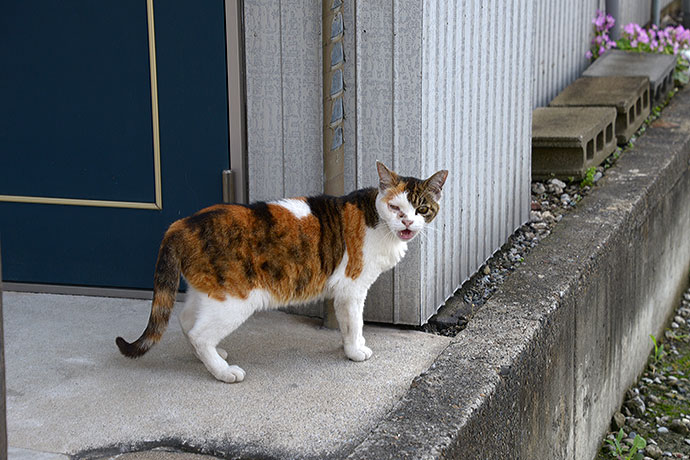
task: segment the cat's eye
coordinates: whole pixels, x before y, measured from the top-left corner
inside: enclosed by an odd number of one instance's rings
[[[421,206],[417,208],[417,213],[420,214],[427,214],[429,211],[429,207],[427,206]]]
[[[400,211],[400,208],[397,206],[390,204],[389,205],[390,209],[397,212]]]

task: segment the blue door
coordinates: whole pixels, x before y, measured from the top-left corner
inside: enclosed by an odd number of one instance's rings
[[[222,199],[221,172],[229,167],[225,32],[225,8],[222,0],[33,0],[6,0],[0,12],[0,234],[4,281],[131,288],[150,288],[160,237],[171,222]]]

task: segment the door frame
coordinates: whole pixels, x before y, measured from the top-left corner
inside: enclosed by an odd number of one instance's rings
[[[246,104],[244,26],[244,0],[225,0],[226,19],[225,23],[226,31],[227,78],[228,92],[228,108],[230,163],[230,187],[232,191],[227,201],[233,201],[239,203],[247,203],[248,195],[247,156],[246,133]]]

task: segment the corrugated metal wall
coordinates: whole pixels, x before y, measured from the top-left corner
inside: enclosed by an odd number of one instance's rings
[[[377,184],[375,160],[380,160],[405,175],[428,176],[440,168],[451,170],[445,189],[441,213],[427,233],[411,244],[406,258],[392,271],[383,275],[370,292],[365,311],[367,320],[413,324],[423,322],[506,241],[507,237],[529,217],[531,112],[534,107],[547,104],[559,91],[576,79],[588,64],[584,57],[592,35],[592,22],[596,9],[603,9],[605,0],[517,0],[510,2],[498,0],[421,1],[413,0],[366,1],[346,0],[344,6],[345,40],[345,191]],[[282,2],[245,0],[245,21],[249,195],[251,200],[320,193],[322,189],[321,1],[314,0]],[[633,0],[622,0],[621,9],[631,15]],[[633,2],[649,10],[650,0]]]
[[[536,0],[534,8],[534,71],[532,77],[532,108],[546,105],[561,91],[579,76],[590,63],[584,55],[590,47],[590,42],[593,35],[593,19],[597,9],[604,10],[604,0]]]
[[[416,324],[425,320],[529,217],[532,27],[532,1],[524,0],[507,3],[499,1],[425,2],[398,0],[384,3],[346,2],[346,30],[355,31],[349,39],[354,52],[348,55],[347,81],[350,88],[346,101],[348,120],[346,131],[347,182],[350,188],[376,184],[375,159],[383,161],[405,175],[429,176],[438,169],[450,169],[450,175],[445,187],[441,213],[421,241],[413,243],[404,261],[390,273],[383,276],[371,290],[365,314],[371,320]]]
[[[652,20],[652,0],[620,0],[620,5],[621,17],[616,19],[622,27],[629,23],[634,22],[642,26],[643,26]],[[660,0],[660,9],[664,8],[673,2],[673,0]]]

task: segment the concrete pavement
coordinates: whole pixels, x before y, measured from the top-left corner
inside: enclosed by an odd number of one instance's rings
[[[133,361],[120,356],[113,340],[118,334],[132,340],[140,334],[148,318],[150,301],[138,300],[4,292],[7,375],[8,433],[11,459],[31,458],[39,453],[48,459],[108,457],[121,452],[168,446],[227,457],[319,458],[343,456],[364,438],[404,395],[413,379],[426,370],[448,344],[450,339],[414,331],[372,326],[364,327],[368,345],[375,351],[373,359],[359,364],[344,358],[339,332],[320,328],[318,320],[276,312],[258,313],[221,344],[231,354],[231,361],[248,371],[244,383],[225,384],[215,380],[191,351],[174,316],[162,341],[143,357]]]

